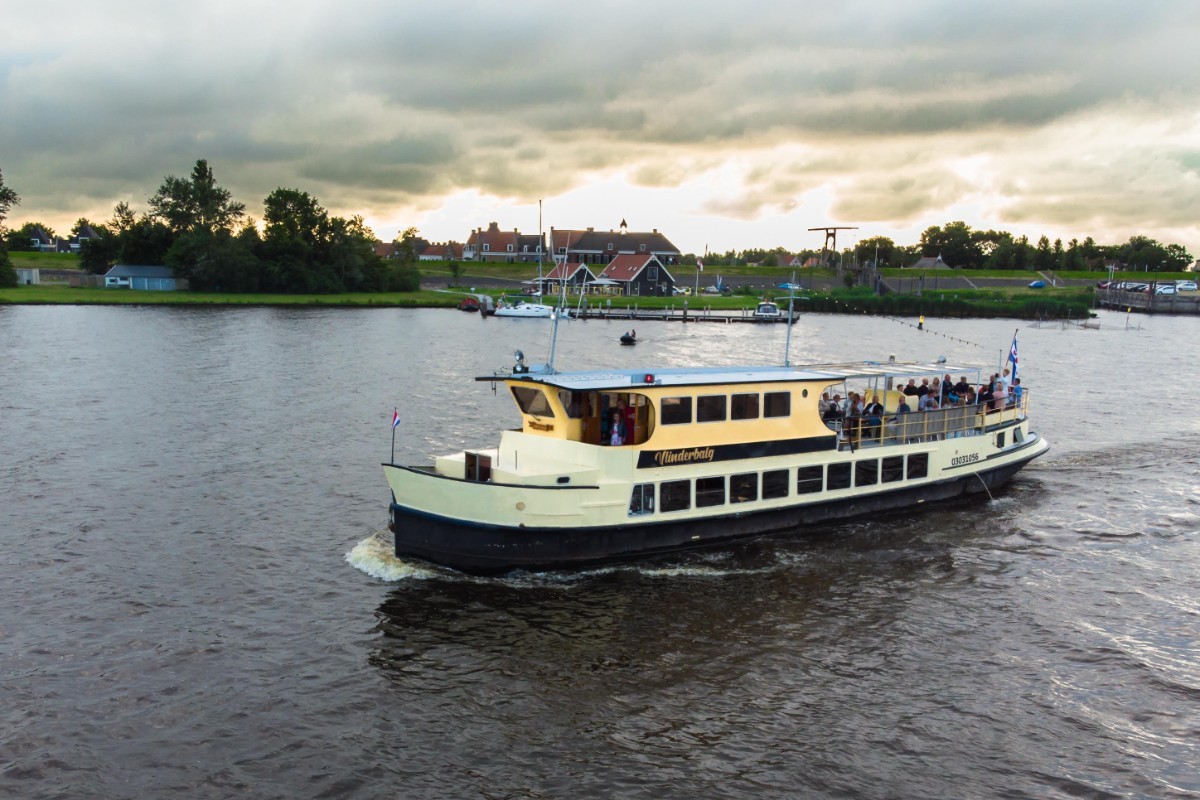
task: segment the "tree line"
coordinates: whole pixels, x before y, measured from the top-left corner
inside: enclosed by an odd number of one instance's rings
[[[1171,272],[1186,270],[1194,259],[1181,244],[1163,244],[1144,236],[1133,236],[1125,244],[1099,245],[1090,236],[1083,240],[1073,239],[1066,243],[1043,236],[1033,245],[1027,237],[994,230],[973,230],[966,222],[956,221],[945,225],[928,227],[922,234],[919,243],[908,246],[897,245],[888,237],[871,237],[839,252],[803,250],[796,255],[783,248],[736,250],[704,255],[705,264],[736,266],[756,264],[764,266],[785,266],[796,256],[803,263],[824,258],[827,266],[877,266],[881,268],[910,267],[922,257],[941,258],[949,266],[966,269],[1060,271],[1103,270],[1110,261],[1120,264],[1122,269]],[[689,253],[682,261],[694,263],[696,256]]]
[[[316,198],[299,189],[277,188],[265,198],[262,229],[245,212],[245,206],[217,183],[212,169],[205,160],[198,160],[188,178],[167,176],[139,216],[125,201],[115,205],[111,221],[98,224],[80,218],[71,234],[90,226],[100,235],[80,243],[81,267],[99,275],[115,264],[171,266],[177,277],[187,279],[192,289],[204,291],[298,293],[413,291],[419,289],[417,230],[409,228],[392,247],[393,258],[383,259],[376,251],[377,239],[360,216],[345,218],[329,215]],[[53,235],[46,227],[31,223],[3,237],[10,249],[28,249],[31,229],[38,227]],[[0,217],[20,199],[0,182]]]

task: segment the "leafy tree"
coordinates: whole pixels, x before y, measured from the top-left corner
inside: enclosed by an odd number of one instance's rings
[[[979,243],[973,235],[971,229],[965,222],[958,221],[949,223],[943,229],[936,226],[928,228],[921,236],[921,250],[923,256],[930,257],[941,255],[943,261],[952,266],[975,269],[981,267],[984,261],[983,252]]]
[[[10,209],[14,206],[20,204],[20,197],[15,191],[4,184],[2,170],[0,170],[0,231],[3,231],[4,222]]]
[[[314,197],[300,190],[280,187],[270,193],[264,202],[264,216],[265,230],[263,237],[262,256],[265,262],[264,288],[272,291],[293,292],[331,292],[339,289],[331,275],[325,274],[318,261],[324,250],[329,231],[329,220],[327,214]]]
[[[860,241],[855,249],[856,259],[859,263],[873,263],[878,259],[878,266],[890,265],[896,245],[889,237],[877,236]]]
[[[175,239],[170,230],[166,225],[147,216],[143,216],[133,224],[132,228],[120,236],[117,251],[117,258],[120,262],[131,265],[157,265],[164,264],[166,255]]]
[[[8,211],[15,205],[19,205],[20,197],[16,192],[4,184],[2,172],[0,172],[0,234],[4,234],[4,221],[7,217]],[[5,244],[4,237],[0,236],[0,287],[12,287],[17,285],[17,276],[9,258]]]
[[[233,235],[230,230],[222,228],[210,234],[198,230],[186,232],[176,238],[164,258],[166,264],[174,268],[177,274],[187,278],[191,289],[202,291],[246,292],[257,290],[259,282],[259,261],[245,241]]]
[[[420,274],[417,268],[418,256],[416,246],[419,236],[416,228],[410,227],[403,232],[401,237],[394,249],[395,257],[387,263],[387,272],[384,285],[384,291],[402,292],[417,291],[420,287]]]
[[[117,237],[132,229],[138,219],[128,204],[122,200],[116,204],[113,211],[113,217],[107,224],[108,229]]]
[[[115,264],[120,245],[120,240],[112,235],[104,226],[92,226],[100,238],[90,238],[83,241],[80,247],[80,266],[85,270],[93,274],[102,274]]]
[[[151,217],[163,222],[176,234],[191,231],[212,234],[219,230],[231,231],[244,214],[244,204],[232,201],[230,192],[216,185],[213,171],[206,160],[200,159],[194,166],[190,179],[167,176],[157,192],[149,201]]]

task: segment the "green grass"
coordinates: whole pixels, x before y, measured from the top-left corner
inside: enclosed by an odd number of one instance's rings
[[[796,303],[799,309],[817,312],[915,316],[1055,318],[1079,318],[1089,314],[1093,294],[1090,287],[1030,289],[1024,286],[982,289],[927,291],[923,296],[907,295],[874,296],[869,289],[837,290],[831,293],[811,293]],[[138,291],[124,289],[78,288],[42,285],[0,289],[0,304],[287,306],[356,307],[410,307],[455,308],[468,292],[465,288],[448,291],[422,291],[407,293],[265,294]],[[612,297],[612,311],[672,309],[680,312],[685,304],[694,313],[709,309],[716,311],[753,310],[760,298],[756,295],[702,295],[698,297]],[[606,297],[589,298],[590,309],[608,308]],[[776,290],[766,293],[778,302],[786,301],[786,295]],[[574,309],[579,298],[568,297],[567,304]],[[497,298],[503,291],[497,289],[485,292]]]

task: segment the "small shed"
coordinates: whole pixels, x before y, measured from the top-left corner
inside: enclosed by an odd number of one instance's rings
[[[164,266],[146,266],[117,264],[104,274],[104,284],[106,288],[125,288],[141,290],[172,291],[182,288],[176,279],[172,268]]]

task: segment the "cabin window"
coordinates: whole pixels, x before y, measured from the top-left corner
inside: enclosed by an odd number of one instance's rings
[[[629,508],[629,516],[636,516],[650,514],[654,513],[654,484],[636,484],[632,490]]]
[[[718,477],[701,478],[696,480],[696,506],[700,508],[725,504],[725,479],[723,475]]]
[[[1006,432],[1000,432],[996,434],[996,448],[1004,448],[1006,440]]]
[[[692,422],[692,397],[668,397],[661,400],[660,418],[663,425],[681,424],[687,424]]]
[[[750,502],[758,500],[758,473],[747,473],[729,476],[729,497],[731,503]]]
[[[762,474],[762,495],[763,499],[771,499],[787,497],[789,492],[788,477],[788,470],[776,470],[772,471],[767,471]]]
[[[902,480],[904,472],[902,456],[892,456],[882,459],[882,483],[896,482]]]
[[[798,494],[819,493],[823,488],[824,470],[822,465],[813,465],[815,466],[801,467],[797,468],[797,477],[796,486]]]
[[[1020,443],[1024,441],[1024,435],[1022,429],[1018,427],[1013,430],[1013,439],[1014,443]]]
[[[856,486],[866,486],[878,484],[878,474],[879,466],[877,458],[876,459],[860,460],[855,463],[855,475],[854,482]]]
[[[907,457],[907,479],[925,478],[928,474],[928,453],[920,453],[918,454],[912,454]]]
[[[660,484],[660,507],[663,512],[685,510],[691,508],[691,485],[689,480],[679,480],[677,481],[667,481]]]
[[[777,417],[785,417],[790,416],[790,392],[769,392],[764,394],[764,416],[768,418]]]
[[[849,488],[851,484],[851,465],[847,463],[828,464],[827,481],[827,489],[832,490]]]
[[[590,397],[587,393],[560,389],[558,395],[561,403],[566,410],[569,418],[576,419],[593,416],[591,408]]]
[[[723,395],[705,395],[697,398],[697,422],[724,422],[726,418],[726,411],[727,397]]]
[[[513,386],[512,392],[521,411],[525,414],[536,416],[554,416],[544,392],[538,389],[522,386]]]
[[[757,419],[759,416],[759,395],[756,393],[747,393],[745,394],[736,394],[732,395],[730,408],[731,414],[731,419],[736,420]]]

